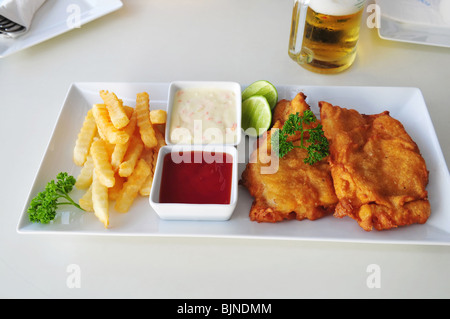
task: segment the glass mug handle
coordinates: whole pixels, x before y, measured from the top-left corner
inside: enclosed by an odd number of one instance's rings
[[[292,16],[291,26],[291,30],[289,42],[289,48],[288,52],[290,57],[299,64],[311,62],[312,58],[312,51],[306,48],[302,48],[303,40],[305,29],[307,10],[309,6],[310,0],[294,0],[294,6]]]

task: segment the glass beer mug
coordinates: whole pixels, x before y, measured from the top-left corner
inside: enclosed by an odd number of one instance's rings
[[[305,68],[311,71],[319,73],[337,73],[345,70],[351,66],[355,59],[356,55],[356,48],[358,40],[362,15],[366,0],[295,0],[294,4],[290,37],[289,42],[289,55],[292,59]]]

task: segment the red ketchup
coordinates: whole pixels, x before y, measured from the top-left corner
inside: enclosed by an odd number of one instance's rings
[[[186,152],[172,153],[165,154],[161,179],[160,198],[161,203],[213,204],[230,204],[232,177],[232,155],[225,153],[217,152],[190,151]]]

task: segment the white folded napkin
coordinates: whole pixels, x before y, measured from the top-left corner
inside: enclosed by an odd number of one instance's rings
[[[8,19],[25,27],[25,30],[18,33],[1,33],[0,31],[0,36],[15,38],[23,34],[28,31],[30,27],[35,13],[42,5],[46,0],[0,0],[0,15]]]
[[[381,15],[404,23],[435,27],[450,27],[450,0],[376,0],[376,2],[380,7]]]

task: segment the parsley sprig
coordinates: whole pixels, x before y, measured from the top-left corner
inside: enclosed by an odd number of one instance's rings
[[[282,158],[289,152],[295,148],[302,148],[308,151],[308,157],[304,158],[304,163],[312,165],[315,163],[320,161],[329,155],[329,143],[324,134],[324,132],[320,123],[314,128],[306,129],[303,126],[313,123],[317,121],[317,119],[312,111],[308,110],[305,110],[302,117],[298,112],[295,114],[291,114],[281,130],[275,130],[271,139],[272,149]],[[300,131],[300,145],[294,145],[292,141],[288,141],[289,137],[295,134]],[[309,137],[306,141],[309,145],[305,147],[304,137],[306,131],[309,135]]]
[[[45,190],[37,194],[31,201],[27,211],[29,216],[29,220],[34,223],[39,222],[37,223],[47,224],[55,218],[57,207],[61,205],[72,205],[82,210],[83,210],[69,195],[73,188],[76,182],[75,178],[67,173],[58,173],[56,183],[54,179],[47,183]],[[66,201],[58,201],[61,199]]]

